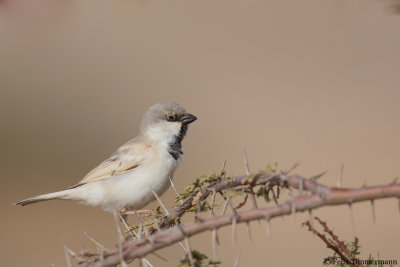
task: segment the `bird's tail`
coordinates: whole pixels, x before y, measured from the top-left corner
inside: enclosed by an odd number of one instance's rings
[[[39,202],[44,201],[55,199],[63,199],[66,197],[67,197],[69,189],[65,190],[52,193],[41,195],[37,196],[22,200],[13,204],[14,205],[18,205],[23,206]]]

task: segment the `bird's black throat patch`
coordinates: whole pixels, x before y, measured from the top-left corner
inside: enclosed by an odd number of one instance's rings
[[[176,160],[178,160],[181,155],[183,155],[183,148],[181,143],[186,134],[188,129],[188,125],[184,124],[183,124],[179,132],[175,137],[174,140],[169,143],[168,151],[171,156]]]

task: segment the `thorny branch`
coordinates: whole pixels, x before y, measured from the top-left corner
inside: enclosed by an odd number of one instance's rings
[[[338,237],[334,234],[332,230],[328,228],[327,223],[323,221],[317,217],[314,217],[320,224],[323,228],[324,232],[329,234],[330,238],[328,238],[323,234],[316,230],[314,226],[308,221],[302,224],[308,226],[308,230],[315,234],[326,244],[328,248],[332,250],[347,264],[351,266],[356,266],[353,264],[354,260],[359,260],[355,257],[356,252],[351,253],[343,241],[340,241]],[[358,240],[356,236],[354,243],[354,248],[357,253],[358,247]],[[330,262],[328,257],[324,262]],[[363,265],[356,265],[359,267],[363,267]]]
[[[147,238],[138,238],[124,242],[122,249],[122,257],[125,262],[129,262],[135,259],[143,257],[160,249],[187,239],[191,236],[207,231],[215,231],[220,228],[232,224],[235,228],[237,223],[248,222],[256,220],[266,220],[267,229],[272,218],[306,211],[310,212],[314,209],[325,206],[349,204],[364,201],[371,201],[382,198],[400,198],[400,184],[394,183],[387,185],[372,186],[357,188],[345,188],[331,187],[315,182],[321,175],[310,178],[284,173],[277,174],[275,170],[263,172],[235,177],[227,177],[224,171],[213,175],[200,177],[182,193],[176,197],[176,201],[180,201],[179,205],[167,215],[162,214],[159,207],[156,211],[154,221],[147,224]],[[264,207],[254,207],[250,210],[237,210],[230,205],[233,212],[207,218],[198,218],[194,223],[180,224],[181,217],[186,213],[192,211],[198,213],[208,209],[212,210],[214,204],[209,205],[207,201],[208,197],[216,198],[214,193],[218,193],[226,199],[226,203],[230,204],[230,199],[235,192],[255,195],[264,197],[267,202],[273,198],[275,204]],[[80,262],[83,266],[98,267],[115,266],[121,262],[121,252],[118,248],[110,251],[103,251],[102,255],[95,253],[87,253],[79,257]],[[296,198],[278,204],[280,190],[297,189],[300,193]],[[345,253],[342,247],[340,252]],[[308,194],[302,192],[307,190]]]

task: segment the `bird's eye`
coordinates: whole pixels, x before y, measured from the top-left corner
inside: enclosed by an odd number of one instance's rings
[[[169,121],[175,121],[176,120],[175,117],[176,116],[170,115],[167,117],[168,122]]]

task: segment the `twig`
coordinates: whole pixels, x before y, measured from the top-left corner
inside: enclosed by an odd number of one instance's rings
[[[309,221],[307,221],[303,224],[305,225],[309,228],[307,229],[312,232],[318,236],[327,246],[329,248],[335,251],[341,258],[344,261],[348,264],[351,264],[351,262],[336,245],[332,244],[326,237],[326,236],[320,233],[313,227]]]
[[[319,223],[323,228],[324,232],[328,233],[330,235],[331,239],[326,238],[326,236],[315,229],[310,222],[309,220],[302,224],[308,226],[308,230],[312,232],[318,236],[327,246],[329,248],[336,252],[335,253],[339,255],[342,260],[351,266],[355,266],[353,262],[354,258],[354,255],[352,255],[345,245],[343,241],[339,240],[339,239],[328,226],[326,222],[324,222],[320,219],[318,217],[314,217]],[[356,266],[362,267],[364,266],[360,264]],[[355,242],[357,242],[357,238]]]
[[[332,230],[328,227],[326,222],[323,222],[320,218],[316,217],[315,218],[322,226],[325,232],[328,233],[335,242],[342,252],[349,258],[353,257],[352,256],[352,255],[348,250],[343,242],[338,239],[337,235],[334,234]]]

